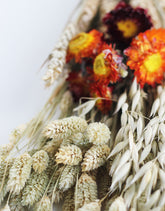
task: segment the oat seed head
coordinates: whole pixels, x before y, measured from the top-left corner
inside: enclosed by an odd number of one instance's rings
[[[7,185],[8,190],[9,190],[14,193],[17,194],[22,190],[25,185],[26,182],[30,175],[31,169],[32,160],[31,156],[27,153],[25,153],[16,158],[11,168],[10,168],[8,184]]]
[[[72,187],[75,184],[78,173],[79,175],[80,170],[80,166],[73,166],[67,165],[62,172],[59,182],[59,189],[64,192],[65,191]]]
[[[68,165],[66,164],[71,165],[77,165],[81,162],[82,158],[82,153],[80,148],[74,145],[63,145],[59,148],[59,152],[56,153],[56,160],[54,160],[58,163],[62,163]]]
[[[32,156],[32,164],[33,168],[35,171],[36,172],[40,173],[42,172],[48,167],[49,157],[46,151],[42,150],[38,151]]]
[[[33,172],[27,182],[25,187],[22,192],[22,205],[25,206],[31,206],[35,203],[39,201],[43,195],[49,181],[49,179],[45,171],[40,174],[39,173]]]
[[[85,173],[83,173],[79,179],[78,182],[77,187],[77,191],[75,191],[75,194],[78,194],[76,195],[75,196],[76,201],[75,201],[77,209],[78,208],[80,208],[86,204],[91,203],[89,202],[94,202],[97,198],[97,186],[96,182],[92,179],[92,177]]]
[[[41,200],[37,203],[36,204],[34,210],[37,211],[52,211],[52,205],[49,197],[45,196],[43,196]]]
[[[121,197],[117,197],[119,198],[116,198],[109,208],[109,211],[126,211],[127,209],[125,205],[124,199]]]
[[[49,123],[45,128],[43,132],[43,135],[48,138],[60,139],[64,139],[67,138],[72,135],[76,133],[83,132],[85,131],[87,127],[87,121],[79,117],[73,116],[59,120],[56,120]]]
[[[94,144],[105,144],[109,141],[110,137],[110,131],[108,127],[103,123],[97,122],[93,123],[90,123],[87,128],[86,133],[86,138],[90,141],[88,142],[92,142]]]
[[[106,161],[110,151],[109,147],[106,145],[95,145],[93,146],[85,153],[82,165],[82,171],[88,171],[96,169],[99,167],[104,165]]]

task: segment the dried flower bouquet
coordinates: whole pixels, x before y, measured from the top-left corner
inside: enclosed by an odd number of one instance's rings
[[[47,86],[51,86],[57,80],[55,88],[44,108],[29,123],[17,127],[11,134],[9,143],[0,147],[0,201],[3,211],[21,211],[25,210],[48,211],[53,210],[53,204],[62,201],[62,211],[69,211],[128,211],[144,210],[161,211],[165,210],[165,89],[164,85],[165,59],[165,0],[133,0],[127,1],[111,0],[82,0],[52,52],[47,60],[47,70],[43,79]]]

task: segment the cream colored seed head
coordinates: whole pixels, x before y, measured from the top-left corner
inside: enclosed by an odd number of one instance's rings
[[[82,171],[88,171],[96,169],[101,166],[104,165],[109,154],[110,150],[108,146],[106,145],[95,145],[91,147],[85,154],[82,165]]]
[[[80,171],[80,166],[75,166],[67,165],[62,172],[62,173],[60,177],[59,184],[59,188],[61,191],[65,191],[72,187],[75,184],[76,180],[77,177]]]
[[[76,133],[83,132],[85,131],[87,127],[87,121],[79,117],[73,116],[71,117],[65,118],[60,120],[56,120],[49,123],[45,128],[43,132],[43,135],[48,138],[59,139],[63,139],[67,138],[73,134]]]
[[[80,148],[74,145],[63,145],[59,148],[59,152],[56,153],[56,161],[57,163],[61,163],[71,165],[78,165],[80,161],[81,163],[82,157],[82,152]]]
[[[52,206],[50,198],[46,196],[43,196],[41,200],[35,205],[35,211],[51,211],[52,210]]]
[[[90,141],[88,142],[92,142],[94,144],[105,144],[109,141],[110,137],[110,132],[109,128],[103,123],[97,122],[96,123],[92,123],[88,125],[86,132],[86,138]]]
[[[126,207],[124,200],[122,197],[117,197],[119,198],[116,198],[109,208],[109,211],[117,211],[115,210],[120,211],[126,211],[127,210]]]
[[[12,131],[9,137],[10,142],[14,144],[21,136],[25,130],[26,129],[26,125],[24,124],[23,124],[19,126]]]
[[[22,192],[22,205],[25,206],[31,206],[40,200],[43,195],[49,181],[48,175],[47,175],[44,170],[41,174],[34,172],[32,173],[25,187]]]
[[[68,109],[70,109],[72,107],[73,103],[73,98],[71,92],[67,90],[64,94],[61,100],[60,104],[60,108],[62,113],[67,113]]]
[[[31,156],[27,153],[25,153],[16,158],[10,170],[9,174],[9,178],[7,186],[7,189],[14,193],[15,194],[19,194],[19,193],[23,188],[24,187],[26,182],[30,175],[31,169],[32,160]]]
[[[82,207],[77,210],[79,211],[100,211],[101,209],[101,204],[98,203],[100,202],[93,202],[86,204]]]
[[[75,191],[75,203],[77,208],[80,208],[86,204],[87,204],[96,200],[97,198],[97,186],[96,182],[92,179],[92,177],[85,173],[83,173],[79,179],[77,185],[77,191]]]
[[[40,173],[42,172],[48,167],[49,157],[46,151],[42,150],[41,150],[37,152],[32,156],[33,161],[32,162],[33,169],[37,172]]]
[[[6,204],[6,206],[0,210],[1,211],[11,211],[11,210],[8,204]]]

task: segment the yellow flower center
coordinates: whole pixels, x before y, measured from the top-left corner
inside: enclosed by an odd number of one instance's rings
[[[106,75],[107,71],[107,67],[105,65],[105,59],[104,61],[105,54],[103,53],[101,53],[95,58],[94,63],[94,73],[97,75]]]
[[[154,54],[150,56],[147,57],[144,61],[144,66],[147,70],[148,72],[152,73],[158,71],[159,67],[160,68],[162,64],[162,59],[160,54],[159,53],[155,53],[157,54]]]
[[[127,38],[132,37],[136,35],[138,31],[138,27],[137,27],[136,23],[131,20],[126,20],[124,21],[122,20],[118,22],[117,23],[118,30],[123,32],[123,36]]]
[[[90,35],[84,32],[80,33],[71,40],[69,44],[69,51],[73,53],[77,53],[82,50],[86,48],[90,44],[93,39],[94,38]]]

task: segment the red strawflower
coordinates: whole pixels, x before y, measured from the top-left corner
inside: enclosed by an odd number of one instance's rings
[[[67,80],[69,83],[69,89],[72,93],[73,96],[76,101],[77,101],[82,97],[88,97],[89,95],[87,79],[85,76],[83,76],[81,72],[71,72],[68,77]]]
[[[108,13],[107,13],[103,19],[103,22],[107,25],[108,31],[107,31],[110,36],[111,36],[111,40],[115,42],[120,45],[120,47],[126,48],[124,47],[128,45],[129,45],[133,37],[134,37],[141,32],[143,32],[152,27],[151,17],[147,14],[147,11],[139,7],[138,8],[134,8],[122,1],[116,6],[116,8],[115,9]]]
[[[96,105],[99,110],[103,113],[105,114],[109,112],[111,110],[112,100],[111,102],[112,94],[112,90],[111,88],[101,84],[91,84],[90,87],[90,93],[91,97],[98,98],[96,102]]]

